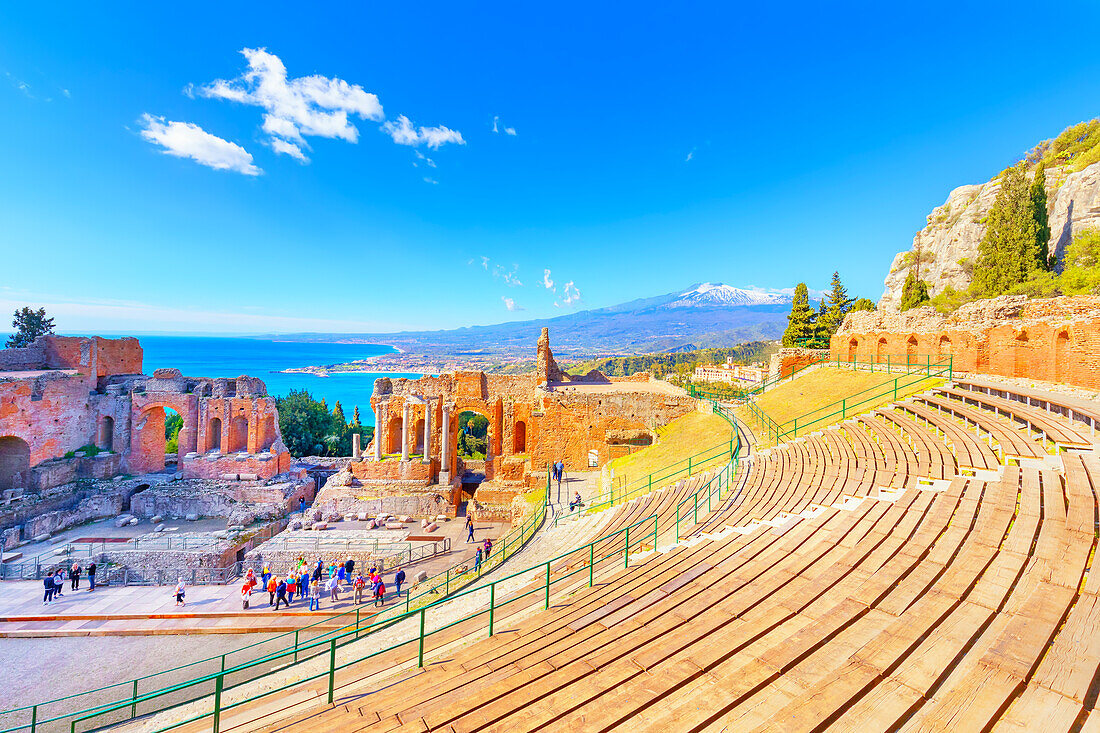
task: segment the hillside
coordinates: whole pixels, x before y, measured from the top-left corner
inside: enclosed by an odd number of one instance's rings
[[[543,327],[549,327],[553,335],[555,352],[561,354],[618,354],[668,352],[714,347],[727,347],[751,341],[776,339],[786,326],[790,297],[736,288],[718,283],[703,283],[675,292],[598,309],[585,310],[552,318],[436,331],[360,334],[296,334],[279,336],[282,340],[311,341],[333,341],[387,344],[421,353],[460,353],[476,350],[480,353],[514,353],[532,348]]]
[[[896,254],[885,282],[885,291],[879,303],[880,310],[897,311],[904,281],[919,253],[921,274],[933,298],[949,287],[962,291],[969,286],[980,243],[985,231],[985,219],[1000,189],[1001,173],[986,183],[960,186],[952,191],[944,204],[934,209],[927,218],[927,225],[915,235],[912,249]],[[1025,158],[1032,173],[1041,162],[1045,167],[1050,231],[1050,251],[1060,259],[1074,234],[1085,228],[1100,226],[1100,119],[1072,126],[1053,139],[1044,141],[1031,150]]]

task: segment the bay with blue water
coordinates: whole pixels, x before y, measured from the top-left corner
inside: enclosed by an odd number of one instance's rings
[[[370,407],[370,399],[375,379],[379,377],[418,377],[422,375],[405,373],[338,373],[323,377],[309,373],[281,373],[288,368],[336,364],[397,352],[391,346],[363,344],[297,342],[244,338],[168,336],[139,336],[144,352],[144,372],[149,375],[157,368],[178,368],[187,377],[234,377],[245,375],[262,378],[272,396],[283,396],[293,389],[306,389],[317,399],[325,399],[331,408],[338,399],[350,421],[355,405],[359,407],[362,424],[375,425],[375,417]]]

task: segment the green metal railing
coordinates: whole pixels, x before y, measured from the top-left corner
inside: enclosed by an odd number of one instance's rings
[[[865,410],[870,403],[885,399],[897,400],[899,393],[930,379],[942,378],[951,381],[953,373],[953,359],[948,356],[946,361],[934,363],[927,357],[922,365],[918,359],[907,360],[905,375],[884,383],[852,394],[838,401],[813,410],[780,424],[774,420],[751,400],[745,402],[744,407],[754,417],[762,432],[761,437],[766,437],[770,444],[775,445],[814,430],[824,422],[842,421]],[[838,362],[838,366],[856,365],[856,362]],[[874,369],[875,364],[860,363]],[[901,364],[894,364],[893,368],[900,368]]]
[[[187,705],[199,703],[204,708],[157,730],[166,730],[210,718],[213,732],[219,732],[222,716],[229,710],[312,680],[327,678],[329,703],[333,698],[337,671],[403,647],[423,667],[426,641],[444,630],[485,615],[489,636],[493,635],[498,611],[536,593],[543,598],[543,608],[549,608],[552,586],[586,572],[588,587],[593,586],[596,568],[612,568],[616,561],[629,568],[631,552],[658,548],[659,517],[655,513],[571,551],[527,569],[502,577],[484,586],[459,590],[434,600],[388,619],[355,609],[265,641],[214,657],[113,685],[43,703],[13,709],[0,714],[0,721],[16,715],[26,721],[0,730],[4,733],[64,730],[79,733]],[[708,511],[727,497],[733,486],[741,444],[734,417],[716,403],[715,410],[735,427],[735,438],[723,454],[731,458],[722,470],[676,507],[676,538],[689,515],[694,525],[705,500]],[[389,628],[404,633],[404,639],[382,649],[373,649],[361,655],[348,654],[337,664],[337,650],[352,651],[348,645],[367,634]],[[473,594],[487,594],[487,606],[429,630],[429,615],[451,607],[453,603]],[[288,683],[264,688],[231,703],[226,699],[237,688],[295,667],[304,673]],[[211,662],[217,669],[178,683],[142,690],[154,680]],[[227,664],[227,656],[272,642],[279,641],[284,648],[238,664]],[[536,585],[528,581],[526,590],[500,601],[499,584],[523,578],[530,581],[537,577],[543,580]],[[517,550],[537,528],[532,520],[509,546]],[[572,558],[580,564],[553,577],[550,568]],[[468,584],[477,578],[444,574],[447,582]],[[114,699],[97,705],[80,700],[110,694]],[[311,660],[325,661],[319,672],[302,667]],[[547,494],[536,513],[539,523],[545,518]],[[338,623],[337,629],[323,630],[317,627]],[[482,563],[481,574],[487,570],[487,563]],[[661,470],[660,476],[676,476]],[[317,638],[304,639],[312,631]],[[504,558],[504,547],[496,557]]]

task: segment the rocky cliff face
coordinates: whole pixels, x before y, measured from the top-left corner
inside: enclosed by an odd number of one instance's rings
[[[927,282],[931,296],[939,295],[947,286],[960,291],[969,287],[973,265],[977,262],[979,245],[985,230],[984,220],[993,204],[1000,187],[1000,177],[984,184],[962,186],[952,191],[943,205],[935,208],[928,217],[926,226],[915,235],[912,250],[896,254],[885,282],[885,291],[878,306],[881,311],[897,312],[905,279],[919,250],[921,276]],[[1051,250],[1060,260],[1066,246],[1077,232],[1089,228],[1100,228],[1100,163],[1095,163],[1076,173],[1070,173],[1057,169],[1047,169],[1047,187],[1050,206]]]

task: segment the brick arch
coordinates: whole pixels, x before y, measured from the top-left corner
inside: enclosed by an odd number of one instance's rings
[[[910,334],[906,339],[905,344],[905,349],[906,363],[910,364],[914,362],[918,353],[918,339],[914,334]]]
[[[220,453],[222,449],[223,420],[219,417],[212,417],[209,422],[206,433],[206,452],[216,451]]]
[[[1013,344],[1013,377],[1025,377],[1030,376],[1030,354],[1031,348],[1029,334],[1025,328],[1016,334]]]
[[[27,488],[26,483],[29,479],[30,459],[30,445],[24,440],[16,436],[2,436],[0,440],[0,490],[20,488]]]
[[[945,358],[953,354],[952,347],[952,341],[949,335],[945,334],[941,334],[937,340],[937,357]]]
[[[500,431],[495,422],[492,408],[485,401],[475,400],[457,400],[451,414],[455,416],[451,427],[452,435],[446,438],[451,441],[452,455],[458,456],[457,445],[458,437],[461,427],[459,416],[465,412],[473,412],[487,418],[489,422],[487,430],[486,453],[486,461],[490,460],[499,454],[494,450],[496,434]]]
[[[244,415],[239,413],[229,418],[229,428],[227,452],[231,453],[244,452],[248,451],[249,419]]]
[[[858,349],[858,340],[855,336],[849,339],[847,351],[848,356],[847,360],[851,362],[855,361]]]
[[[888,350],[888,340],[886,336],[882,334],[876,341],[874,357],[874,361],[877,363],[883,363],[887,360]]]
[[[1065,381],[1066,377],[1071,340],[1071,336],[1068,329],[1061,329],[1055,334],[1054,353],[1054,361],[1055,381],[1060,382]]]
[[[184,431],[190,429],[193,433],[193,426],[189,423],[193,418],[185,408],[172,401],[162,401],[158,400],[141,405],[132,429],[130,462],[134,472],[143,473],[162,471],[165,467],[165,457],[166,443],[165,432],[166,410],[171,410],[179,414],[183,421],[178,442],[178,457],[182,458],[187,452],[187,436]]]

